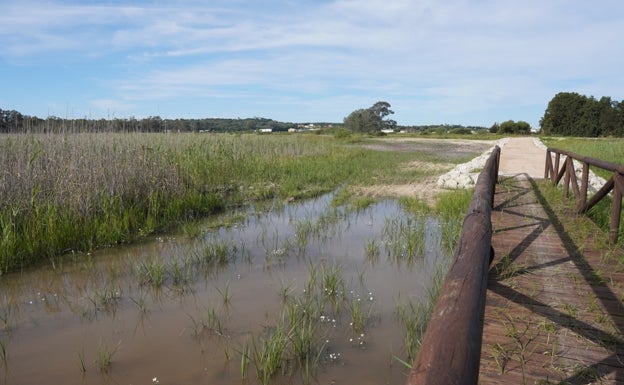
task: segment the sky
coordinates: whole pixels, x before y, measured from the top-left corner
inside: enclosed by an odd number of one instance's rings
[[[574,92],[598,98],[606,95],[617,101],[624,99],[624,1],[618,0],[261,0],[100,0],[0,0],[0,108],[38,117],[54,116],[64,118],[120,118],[158,116],[165,118],[233,118],[264,117],[286,122],[341,122],[353,110],[371,107],[376,101],[388,101],[395,113],[392,118],[402,125],[454,124],[484,126],[507,120],[526,121],[536,128],[549,102],[558,92]]]

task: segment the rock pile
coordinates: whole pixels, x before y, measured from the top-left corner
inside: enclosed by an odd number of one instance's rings
[[[460,164],[458,165],[450,171],[440,176],[437,182],[438,186],[448,189],[463,189],[473,187],[481,170],[484,166],[491,153],[496,145],[502,148],[509,139],[504,137],[503,139],[496,141],[494,146],[489,149],[479,156],[466,163]]]

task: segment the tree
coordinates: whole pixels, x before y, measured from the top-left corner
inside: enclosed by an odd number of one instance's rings
[[[598,100],[592,96],[590,97],[569,92],[560,92],[549,103],[544,115],[540,121],[540,125],[544,134],[549,135],[595,136],[622,136],[624,132],[624,117],[622,113],[622,102],[613,101],[610,97],[603,97]]]
[[[529,123],[522,121],[514,122],[513,120],[509,120],[501,123],[497,132],[503,134],[529,134],[531,129]]]
[[[385,129],[394,129],[396,126],[396,121],[389,119],[384,119],[389,115],[394,114],[389,103],[384,101],[379,101],[372,106],[366,109],[359,109],[352,112],[344,119],[344,124],[347,129],[354,132],[371,133],[380,132]]]

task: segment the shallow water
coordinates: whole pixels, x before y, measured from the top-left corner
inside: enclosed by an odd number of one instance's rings
[[[394,200],[383,201],[358,212],[331,207],[331,194],[311,201],[246,210],[228,227],[212,228],[212,220],[194,224],[190,230],[150,238],[136,244],[100,250],[90,255],[69,256],[48,266],[1,277],[0,282],[0,354],[0,384],[62,384],[250,384],[259,383],[252,358],[242,379],[240,354],[283,319],[285,304],[303,297],[313,274],[326,271],[337,271],[341,281],[339,307],[326,307],[322,309],[316,325],[318,344],[322,348],[309,374],[293,363],[271,379],[270,383],[283,384],[366,384],[403,383],[408,369],[392,356],[405,360],[404,329],[396,314],[398,303],[421,301],[430,284],[433,268],[448,259],[441,250],[438,226],[432,218],[416,219],[405,213]],[[407,245],[397,245],[396,233],[419,224],[425,227],[418,256],[409,258]],[[140,269],[151,264],[164,267],[164,282],[159,287],[146,281]],[[227,249],[227,262],[200,264],[195,262],[210,249]],[[367,315],[363,330],[353,331],[349,306],[358,303]]]

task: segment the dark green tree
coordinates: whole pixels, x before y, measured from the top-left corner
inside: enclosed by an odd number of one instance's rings
[[[344,119],[344,124],[345,128],[353,132],[370,133],[370,134],[378,132],[385,129],[394,129],[396,126],[396,121],[389,119],[384,119],[395,112],[390,109],[390,103],[383,101],[379,101],[372,106],[366,109],[359,109],[352,112]]]
[[[541,131],[547,135],[566,135],[590,137],[603,136],[624,136],[624,112],[622,102],[613,101],[610,97],[603,97],[598,100],[595,98],[568,92],[557,93],[550,102],[540,122]]]

